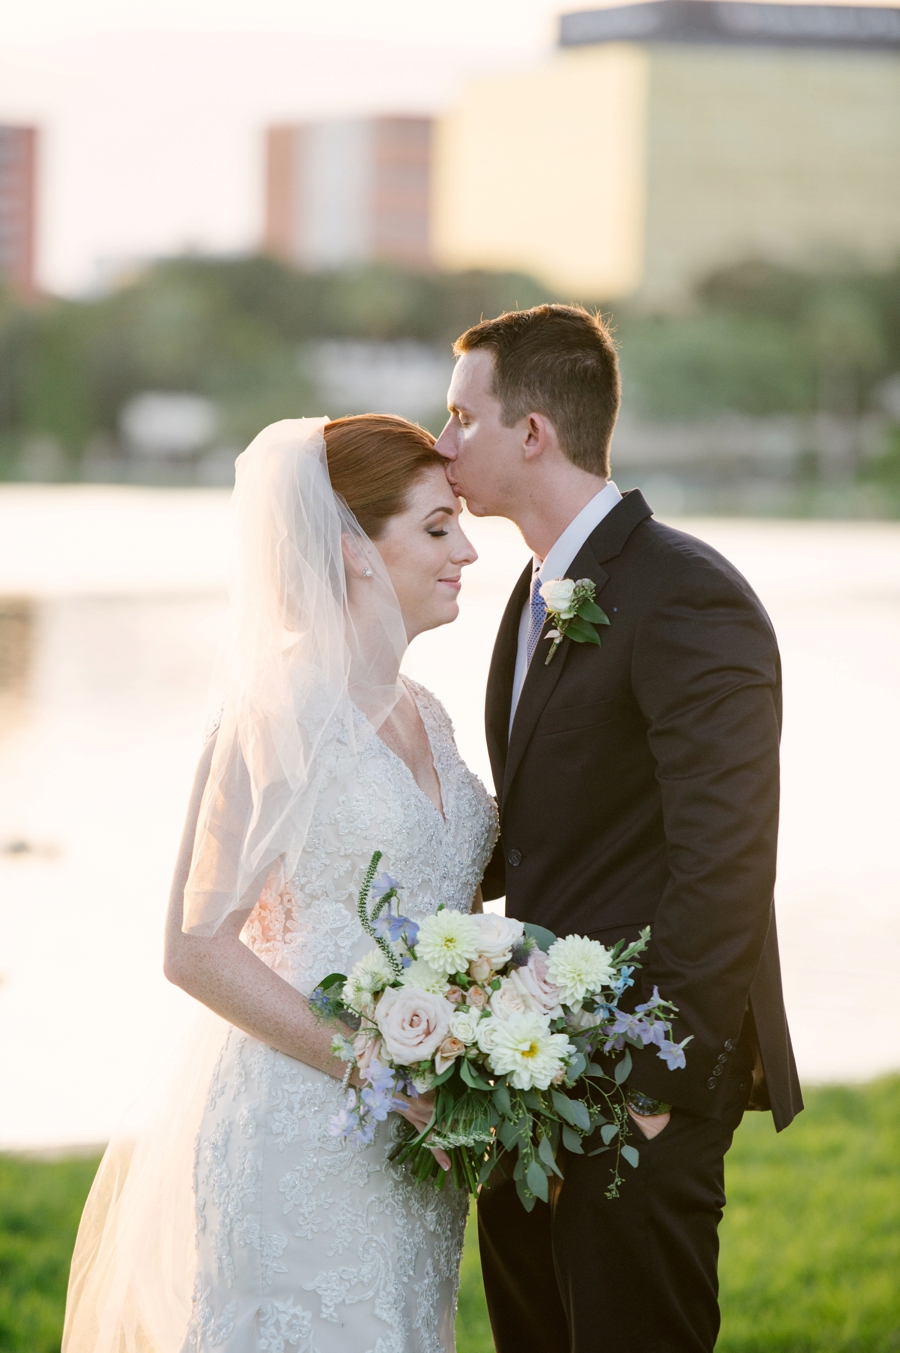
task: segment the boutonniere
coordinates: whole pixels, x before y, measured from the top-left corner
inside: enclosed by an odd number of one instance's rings
[[[608,616],[595,602],[595,583],[589,579],[574,580],[564,578],[546,581],[538,590],[547,607],[547,613],[554,626],[544,637],[552,642],[544,664],[549,664],[563,639],[568,638],[580,643],[592,643],[599,646],[601,642],[596,626],[610,624]]]

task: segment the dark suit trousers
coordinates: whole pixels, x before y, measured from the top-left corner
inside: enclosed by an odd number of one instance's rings
[[[550,1206],[538,1202],[531,1214],[524,1212],[511,1181],[501,1181],[483,1190],[478,1205],[479,1237],[485,1290],[497,1353],[711,1353],[719,1331],[717,1230],[724,1205],[724,1158],[749,1097],[751,1073],[745,1059],[735,1059],[725,1090],[725,1115],[721,1120],[702,1118],[676,1108],[667,1127],[651,1141],[632,1123],[631,1138],[641,1157],[637,1170],[623,1163],[624,1180],[617,1200],[604,1198],[610,1177],[609,1153],[594,1157],[567,1154],[561,1162],[565,1178]]]

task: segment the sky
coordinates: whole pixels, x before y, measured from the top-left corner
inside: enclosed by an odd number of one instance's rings
[[[434,112],[451,101],[471,73],[538,60],[553,44],[559,5],[543,0],[457,0],[452,6],[431,0],[317,0],[78,0],[34,0],[5,10],[0,44],[0,120],[41,126],[38,263],[40,282],[50,290],[76,293],[104,286],[129,262],[187,248],[229,252],[254,246],[262,229],[262,132],[267,122],[363,112]]]
[[[134,263],[187,248],[229,253],[254,247],[262,233],[263,129],[269,122],[354,113],[437,112],[457,98],[469,75],[538,62],[553,48],[558,13],[591,5],[550,0],[258,0],[33,0],[5,7],[0,38],[0,121],[40,126],[38,278],[48,290],[76,294],[103,288]]]

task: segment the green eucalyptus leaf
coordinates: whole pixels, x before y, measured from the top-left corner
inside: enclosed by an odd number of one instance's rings
[[[508,1087],[504,1084],[499,1084],[494,1086],[493,1091],[493,1100],[500,1113],[506,1118],[511,1118],[512,1114],[511,1102]]]
[[[557,936],[548,929],[534,923],[525,922],[523,927],[526,936],[534,940],[538,946],[543,952],[547,952],[552,945],[556,942]]]
[[[613,1123],[605,1124],[601,1129],[601,1138],[605,1145],[609,1145],[618,1133],[619,1129],[617,1124]]]
[[[630,1051],[626,1049],[624,1056],[620,1062],[616,1064],[614,1072],[614,1078],[617,1084],[622,1085],[631,1072],[633,1064]]]
[[[498,1130],[498,1134],[501,1141],[508,1151],[512,1151],[518,1140],[518,1131],[515,1124],[505,1119],[501,1124]]]
[[[538,1150],[538,1154],[540,1158],[548,1168],[554,1172],[559,1178],[563,1178],[562,1174],[555,1160],[551,1142],[548,1137],[542,1137],[539,1143]]]
[[[530,1213],[535,1207],[536,1200],[534,1196],[528,1192],[521,1180],[516,1180],[516,1189],[521,1203],[526,1211]]]
[[[526,1184],[530,1191],[538,1198],[545,1202],[548,1202],[549,1192],[548,1176],[536,1160],[532,1160],[528,1167],[526,1174]]]
[[[634,1168],[638,1167],[640,1158],[639,1153],[636,1148],[630,1145],[623,1145],[621,1149],[621,1154],[628,1164]]]
[[[608,1146],[602,1146],[586,1154],[592,1157],[601,1154],[612,1149]]]
[[[563,1125],[562,1130],[562,1140],[563,1144],[568,1151],[574,1154],[583,1154],[583,1147],[580,1135],[567,1125]]]
[[[582,1053],[576,1053],[570,1061],[567,1071],[568,1078],[573,1081],[583,1074],[587,1065],[585,1057]]]
[[[491,1087],[488,1082],[483,1079],[471,1063],[463,1057],[459,1061],[459,1068],[462,1079],[470,1088],[487,1092],[491,1092]]]

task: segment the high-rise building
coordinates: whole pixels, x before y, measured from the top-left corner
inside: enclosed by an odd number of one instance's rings
[[[35,288],[36,172],[37,130],[32,127],[0,125],[0,282],[22,295],[31,294]]]
[[[826,266],[833,262],[888,266],[900,256],[900,8],[806,4],[750,3],[745,0],[652,0],[562,16],[558,49],[546,63],[532,70],[479,79],[439,126],[436,134],[434,233],[436,260],[447,267],[521,267],[580,299],[639,296],[655,308],[682,306],[696,281],[716,268],[754,258],[790,265]]]
[[[326,268],[375,259],[416,267],[430,263],[430,181],[432,120],[412,117],[375,117],[270,127],[267,134],[267,181],[265,249],[279,258],[307,268]]]

